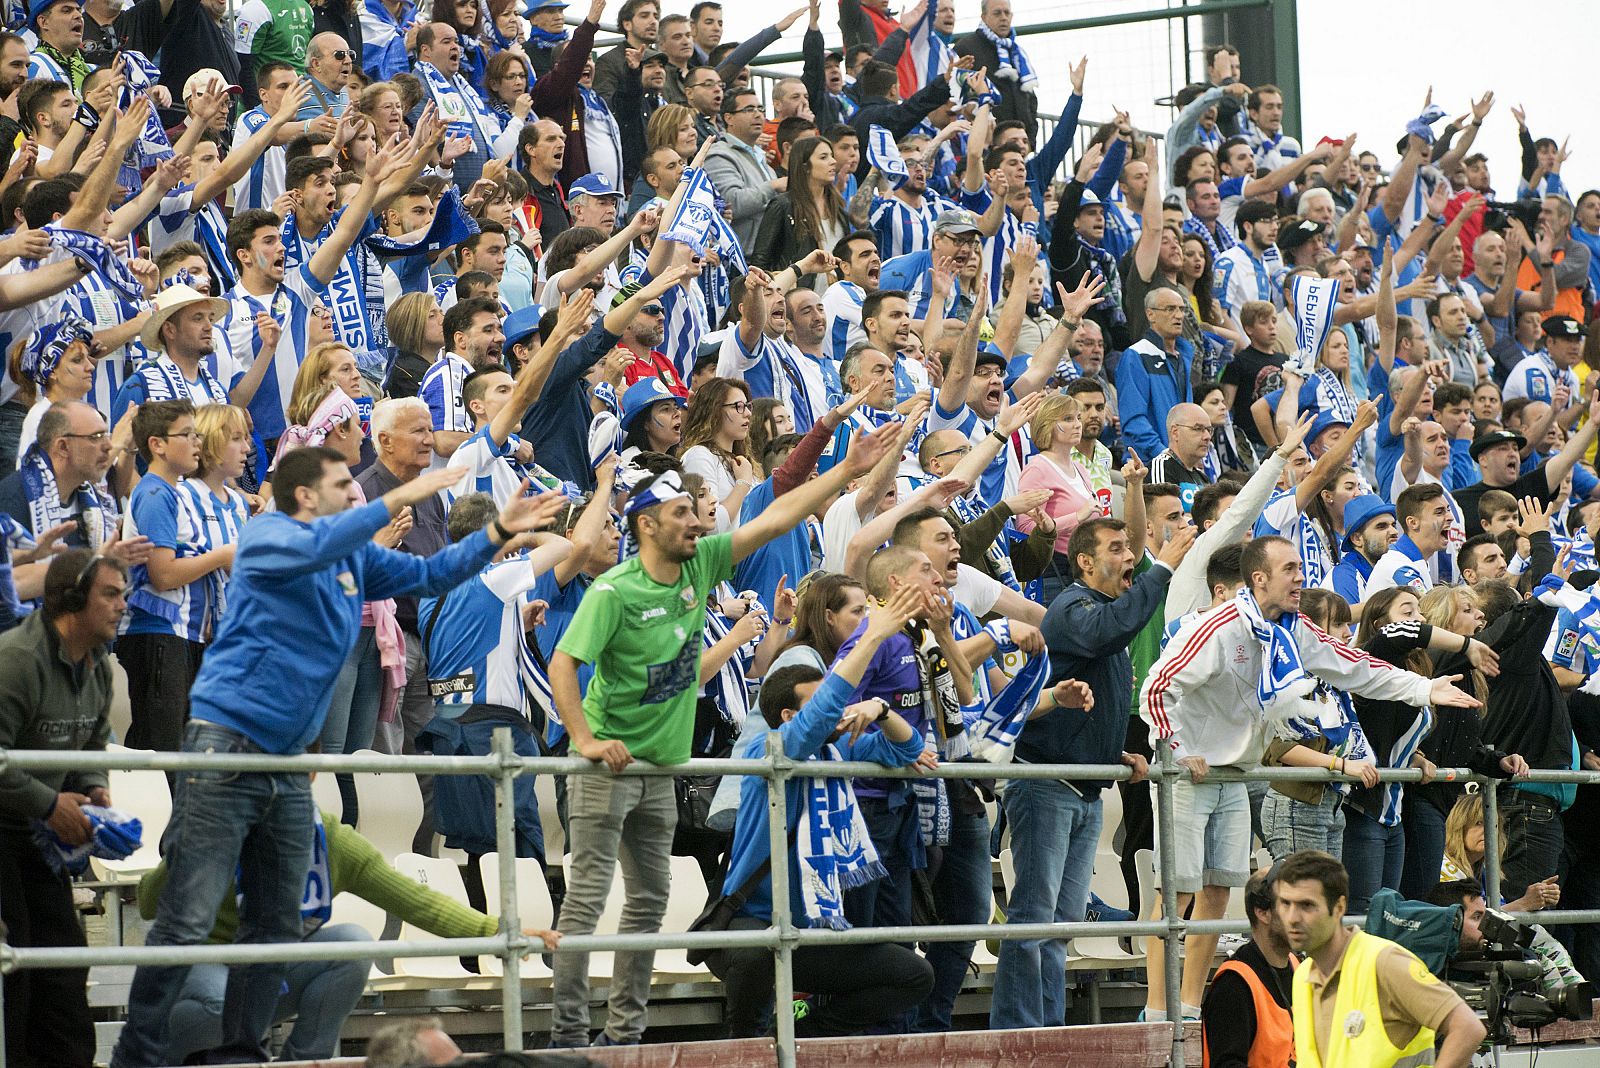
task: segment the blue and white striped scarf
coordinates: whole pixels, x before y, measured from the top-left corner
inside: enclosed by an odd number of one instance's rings
[[[844,913],[844,893],[888,874],[878,856],[849,779],[841,777],[802,778],[803,804],[797,828],[796,845],[800,883],[799,890],[807,923],[809,927],[844,930],[850,927]],[[835,745],[827,744],[812,760],[842,760]]]
[[[978,712],[976,719],[969,731],[973,756],[992,763],[1010,763],[1014,756],[1016,743],[1032,711],[1037,705],[1049,674],[1049,659],[1047,655],[1037,655],[1030,658],[1004,688],[992,695]]]
[[[1305,708],[1302,700],[1315,689],[1317,682],[1304,668],[1293,631],[1298,623],[1298,613],[1285,613],[1276,620],[1267,620],[1249,589],[1245,586],[1234,599],[1240,616],[1251,628],[1253,634],[1262,645],[1263,661],[1257,696],[1262,711],[1272,720],[1283,720]]]
[[[977,30],[994,45],[998,58],[998,70],[989,72],[990,77],[1004,81],[1017,81],[1024,92],[1037,93],[1039,79],[1029,58],[1013,32],[1003,39],[985,24],[981,23]]]
[[[870,124],[867,154],[869,164],[881,174],[895,190],[903,187],[909,179],[909,172],[892,134],[884,128],[876,124]]]
[[[130,151],[129,158],[137,162],[137,168],[124,168],[133,171],[131,183],[123,183],[130,189],[138,187],[138,170],[150,168],[174,155],[174,151],[160,118],[158,109],[153,102],[138,140]],[[162,70],[139,52],[128,50],[120,53],[127,81],[120,91],[119,107],[125,110],[140,96],[147,95],[150,89],[159,83]]]
[[[90,270],[101,275],[109,287],[128,303],[137,304],[145,300],[144,286],[133,276],[126,264],[104,239],[84,231],[65,228],[52,224],[43,228],[53,248],[70,255]],[[38,267],[39,260],[22,261],[19,266],[30,272]]]

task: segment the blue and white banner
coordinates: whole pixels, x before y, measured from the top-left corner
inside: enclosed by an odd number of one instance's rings
[[[897,189],[903,186],[909,178],[909,172],[891,132],[876,124],[871,124],[869,130],[869,139],[867,149],[868,163],[890,182],[891,186]]]
[[[130,158],[136,155],[139,169],[147,169],[171,157],[174,153],[153,100],[138,142],[130,152]],[[128,50],[121,53],[127,81],[121,91],[118,106],[125,110],[141,95],[147,95],[149,90],[160,81],[161,70],[140,52]]]
[[[690,168],[684,172],[682,181],[689,184],[676,212],[661,237],[689,245],[699,256],[704,256],[709,248],[715,248],[730,274],[744,275],[749,270],[744,252],[733,230],[717,207],[717,192],[710,178],[702,169]]]
[[[1314,367],[1318,356],[1333,327],[1333,315],[1336,307],[1340,284],[1337,279],[1296,276],[1291,285],[1292,312],[1295,325],[1298,362],[1307,369]]]

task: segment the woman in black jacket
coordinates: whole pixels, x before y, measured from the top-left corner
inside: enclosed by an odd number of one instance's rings
[[[1364,914],[1371,896],[1381,888],[1399,889],[1404,862],[1405,836],[1400,823],[1405,790],[1399,783],[1381,782],[1373,788],[1353,786],[1345,802],[1346,823],[1343,860],[1350,874],[1349,908],[1352,914]],[[1423,675],[1432,675],[1432,665],[1424,651],[1461,650],[1486,671],[1495,670],[1495,655],[1483,643],[1432,627],[1421,617],[1418,592],[1408,587],[1389,587],[1370,597],[1364,606],[1356,643],[1372,657]],[[1420,768],[1425,782],[1431,781],[1435,765],[1421,752],[1421,741],[1429,734],[1438,718],[1430,705],[1421,707],[1355,696],[1355,708],[1378,768]]]
[[[776,197],[768,204],[749,256],[750,263],[775,275],[818,249],[830,250],[852,229],[844,200],[834,184],[837,166],[830,143],[819,136],[797,140],[790,149],[787,192]],[[800,285],[822,291],[817,274],[801,277]]]
[[[1423,743],[1423,753],[1439,767],[1465,767],[1479,774],[1503,778],[1527,769],[1526,762],[1518,755],[1503,753],[1483,740],[1483,726],[1494,685],[1462,653],[1433,654],[1434,676],[1462,673],[1470,689],[1485,704],[1480,710],[1454,709],[1442,711],[1433,731]],[[1404,823],[1406,851],[1400,891],[1404,897],[1425,900],[1439,881],[1439,870],[1445,851],[1445,824],[1450,810],[1465,790],[1464,784],[1446,781],[1406,787],[1410,803]],[[1504,625],[1491,634],[1485,632],[1481,598],[1468,587],[1437,587],[1422,598],[1421,613],[1435,629],[1481,640],[1498,652],[1503,652]]]

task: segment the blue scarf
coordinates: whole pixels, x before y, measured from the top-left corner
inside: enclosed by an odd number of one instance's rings
[[[487,150],[492,140],[490,131],[498,132],[500,125],[465,78],[459,73],[452,79],[446,79],[434,64],[418,60],[414,66],[414,73],[421,77],[439,111],[439,116],[446,124],[449,137],[470,136],[481,149]]]
[[[558,33],[554,33],[535,27],[530,27],[528,43],[543,48],[551,48],[570,39],[570,33],[565,30]]]
[[[87,869],[90,856],[113,860],[122,860],[132,855],[142,844],[142,823],[140,819],[118,809],[86,804],[81,810],[89,820],[92,834],[87,842],[74,846],[66,844],[44,820],[32,819],[32,836],[50,868],[58,874],[71,875],[81,874]]]
[[[136,305],[145,300],[144,287],[132,274],[125,263],[102,238],[86,232],[52,224],[44,227],[53,248],[69,254],[92,272],[98,273],[114,291],[128,303]],[[38,267],[39,261],[30,259],[19,264],[23,269],[31,271]]]
[[[174,151],[159,116],[159,110],[153,102],[139,138],[129,156],[137,161],[137,168],[124,168],[133,170],[133,183],[125,183],[130,189],[138,187],[138,170],[150,168],[174,155]],[[144,95],[159,82],[162,70],[139,52],[130,50],[121,52],[127,82],[120,91],[119,107],[126,109],[140,96]]]
[[[898,189],[904,186],[909,179],[908,169],[890,131],[876,124],[870,124],[867,154],[869,164],[888,180],[892,188]]]
[[[44,324],[29,335],[21,352],[20,371],[34,383],[42,396],[66,351],[74,342],[82,341],[94,352],[93,329],[89,323],[71,310],[62,312],[60,317]]]
[[[1267,620],[1263,615],[1247,585],[1234,599],[1240,616],[1251,628],[1253,634],[1262,645],[1263,661],[1257,696],[1261,710],[1274,720],[1281,721],[1304,709],[1302,700],[1315,689],[1317,682],[1304,668],[1295,638],[1294,630],[1298,623],[1298,613],[1285,613],[1277,619]]]
[[[1005,687],[993,695],[981,709],[971,730],[973,755],[993,763],[1010,763],[1014,756],[1016,743],[1032,711],[1037,705],[1049,674],[1049,658],[1043,654],[1030,658]],[[993,636],[996,630],[987,628]]]
[[[978,30],[995,48],[998,59],[997,70],[989,72],[991,77],[1003,81],[1016,81],[1024,92],[1036,93],[1039,79],[1029,58],[1018,41],[1014,32],[1002,38],[985,24],[980,23]]]
[[[799,873],[799,891],[808,927],[842,930],[851,927],[844,915],[844,892],[887,875],[859,809],[851,780],[841,777],[802,778],[803,803],[796,831],[796,850]],[[842,759],[836,747],[829,743],[813,759],[820,761]]]
[[[1097,310],[1109,314],[1114,324],[1126,323],[1126,315],[1122,306],[1122,286],[1113,255],[1108,251],[1090,243],[1075,233],[1080,249],[1091,261],[1093,270],[1105,283],[1105,288],[1102,296],[1095,306]]]
[[[85,482],[63,503],[52,466],[35,442],[24,454],[20,462],[19,472],[27,497],[31,530],[37,537],[53,527],[69,522],[81,524],[87,547],[96,552],[112,537],[117,527],[118,514],[115,500],[101,488]]]

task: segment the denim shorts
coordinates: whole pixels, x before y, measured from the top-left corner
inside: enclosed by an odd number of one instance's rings
[[[1243,782],[1194,784],[1180,779],[1174,786],[1175,831],[1174,890],[1180,893],[1196,893],[1204,886],[1243,887],[1248,880],[1251,836],[1250,810],[1248,792]],[[1156,850],[1160,857],[1160,823],[1157,819]]]

